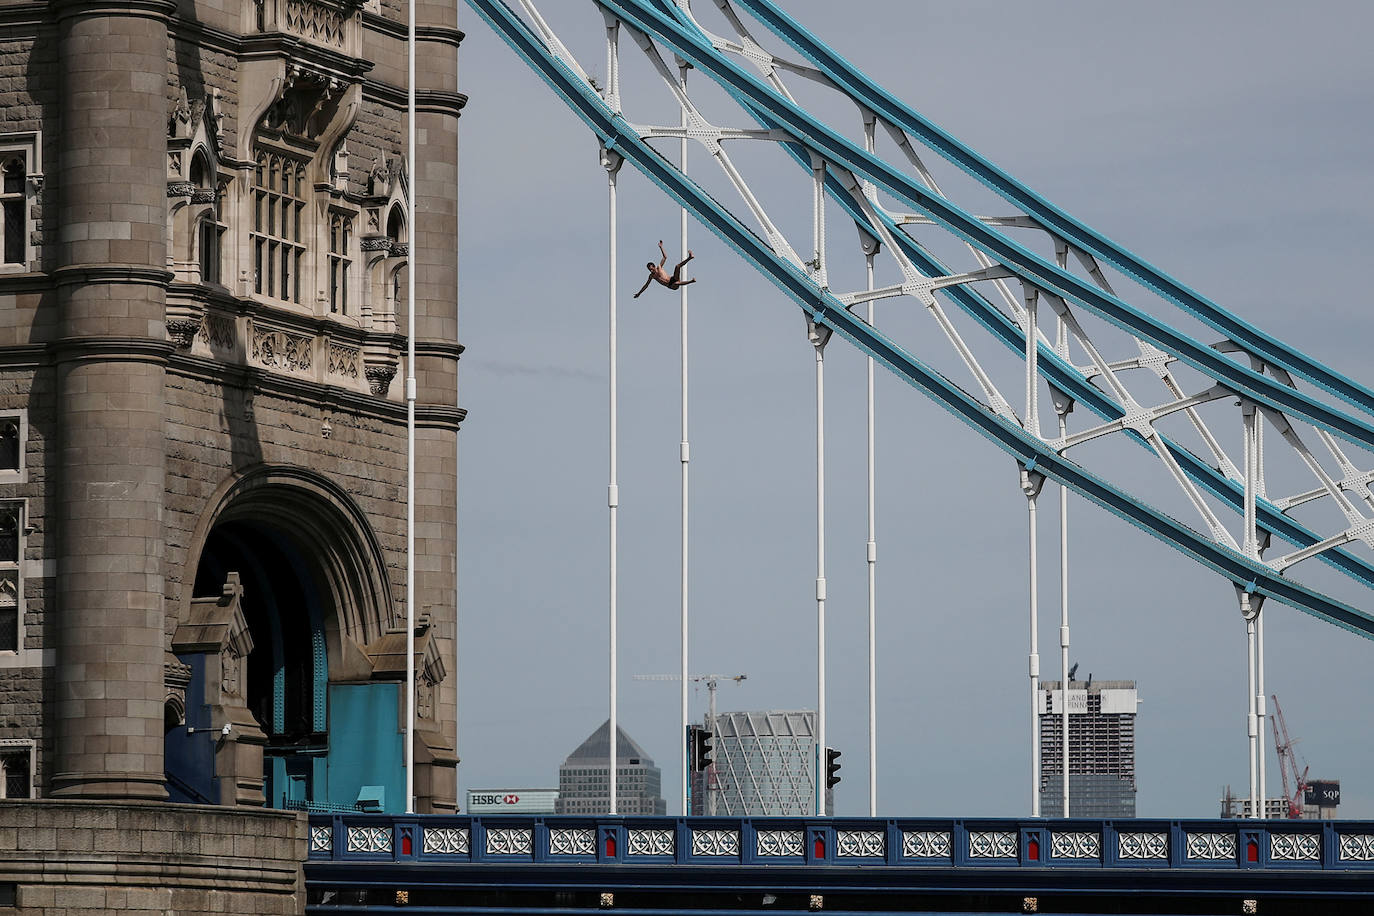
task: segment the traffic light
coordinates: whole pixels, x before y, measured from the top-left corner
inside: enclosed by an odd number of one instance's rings
[[[702,727],[692,726],[691,731],[690,762],[692,772],[700,772],[709,768],[713,763],[713,734]]]
[[[836,775],[841,766],[837,759],[841,756],[841,751],[831,748],[825,748],[825,782],[826,788],[831,788],[840,781],[840,777]]]

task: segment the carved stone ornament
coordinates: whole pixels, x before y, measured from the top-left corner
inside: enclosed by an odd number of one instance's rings
[[[328,370],[329,374],[344,376],[353,379],[358,379],[361,354],[358,348],[332,342],[328,345]]]
[[[308,371],[313,364],[312,354],[313,340],[309,337],[255,324],[251,332],[251,359],[265,367],[293,371]]]
[[[362,252],[384,251],[388,251],[392,248],[392,243],[390,239],[384,236],[377,236],[365,237],[361,240],[360,244]]]
[[[197,335],[203,343],[213,349],[222,350],[232,350],[236,344],[237,336],[234,320],[230,317],[208,313],[201,324]]]
[[[370,384],[370,389],[374,396],[383,397],[387,394],[391,383],[397,371],[397,367],[393,365],[375,365],[366,367],[365,376]]]
[[[185,197],[192,198],[196,190],[195,186],[190,182],[169,182],[167,186],[167,197],[172,198]]]
[[[167,331],[170,338],[178,348],[184,350],[190,348],[202,326],[202,320],[198,318],[169,318],[166,322]]]
[[[220,653],[221,669],[221,688],[224,694],[237,696],[241,694],[240,687],[240,677],[241,661],[231,648],[227,647]]]

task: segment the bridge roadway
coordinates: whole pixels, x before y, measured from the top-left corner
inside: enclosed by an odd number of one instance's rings
[[[309,914],[437,913],[460,914],[575,913],[602,910],[625,914],[846,913],[976,913],[1289,914],[1374,912],[1374,821],[743,818],[374,815],[350,814],[311,815],[306,879]]]

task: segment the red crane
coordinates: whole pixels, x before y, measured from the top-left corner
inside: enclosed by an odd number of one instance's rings
[[[1275,714],[1271,719],[1274,733],[1275,748],[1279,761],[1282,777],[1284,797],[1288,806],[1288,818],[1299,820],[1302,816],[1302,805],[1307,786],[1307,765],[1299,774],[1297,758],[1293,748],[1296,742],[1290,738],[1282,710],[1276,695],[1271,695]],[[1293,777],[1290,785],[1290,769]]]

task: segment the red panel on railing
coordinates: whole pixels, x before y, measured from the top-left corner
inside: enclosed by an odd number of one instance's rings
[[[607,858],[614,858],[616,855],[616,840],[614,834],[607,834],[605,838],[605,854]]]

